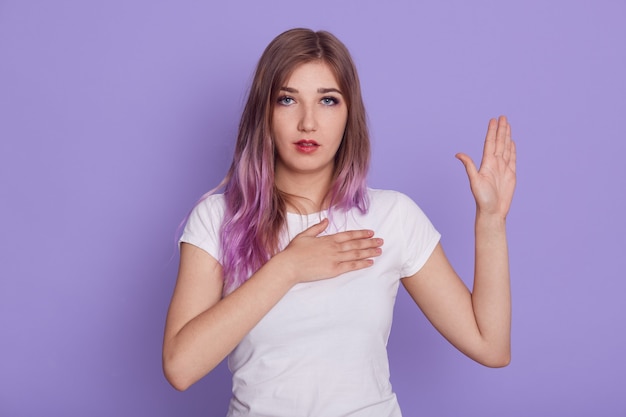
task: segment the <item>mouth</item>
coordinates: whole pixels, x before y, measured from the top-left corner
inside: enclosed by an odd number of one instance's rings
[[[297,140],[296,145],[301,146],[320,146],[317,142],[313,140],[302,139],[298,141]]]
[[[301,152],[306,153],[310,153],[318,149],[320,146],[316,141],[312,140],[311,140],[302,139],[296,142],[295,141],[296,148]]]

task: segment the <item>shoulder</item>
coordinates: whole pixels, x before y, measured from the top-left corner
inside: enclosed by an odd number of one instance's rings
[[[411,197],[401,192],[392,190],[368,189],[370,201],[369,214],[381,218],[393,218],[401,222],[412,222],[416,221],[428,224],[430,223],[425,213]],[[401,223],[407,225],[408,227],[408,223]]]
[[[210,194],[202,197],[196,204],[187,217],[185,226],[180,241],[192,244],[204,250],[216,259],[220,259],[219,244],[219,238],[221,225],[223,221],[225,210],[225,200],[223,195],[219,194]]]
[[[393,207],[397,209],[402,209],[409,207],[417,206],[413,199],[400,191],[368,188],[368,193],[370,204],[370,208],[373,210],[383,209]]]
[[[194,213],[203,217],[206,216],[223,215],[226,206],[225,199],[223,194],[210,194],[202,197],[196,204],[193,209]]]
[[[226,205],[224,195],[222,194],[212,194],[204,196],[197,202],[188,215],[186,229],[196,229],[200,228],[205,229],[210,227],[213,228],[221,223],[224,217]]]

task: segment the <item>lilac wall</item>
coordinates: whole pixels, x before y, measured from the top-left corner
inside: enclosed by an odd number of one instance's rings
[[[471,283],[473,203],[462,166],[452,155],[461,150],[479,158],[487,118],[503,113],[510,117],[519,151],[519,186],[509,222],[514,300],[513,363],[499,371],[480,367],[454,350],[431,328],[403,291],[399,297],[390,347],[393,381],[406,416],[625,416],[626,288],[626,186],[624,118],[626,114],[626,4],[622,1],[400,1],[390,2],[318,0],[310,3],[235,1],[217,5],[208,1],[4,1],[0,4],[0,416],[223,416],[229,395],[228,371],[223,366],[183,394],[172,390],[161,375],[160,350],[163,323],[176,272],[175,228],[197,197],[221,180],[230,158],[237,119],[255,61],[271,38],[288,27],[303,26],[334,31],[350,48],[360,69],[375,144],[371,185],[401,190],[416,199],[444,235],[444,245],[456,269]]]

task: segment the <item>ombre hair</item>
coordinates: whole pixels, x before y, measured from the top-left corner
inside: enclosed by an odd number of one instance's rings
[[[342,141],[336,155],[333,176],[327,198],[329,202],[329,211],[345,211],[356,208],[365,214],[369,205],[365,180],[369,166],[370,146],[364,106],[357,72],[348,50],[334,35],[324,31],[315,32],[308,29],[291,29],[277,36],[267,47],[259,60],[240,123],[233,161],[223,182],[226,208],[220,233],[224,284],[223,293],[227,295],[243,283],[279,250],[279,239],[286,225],[286,201],[290,197],[276,188],[274,177],[276,152],[272,131],[272,114],[280,90],[296,67],[308,62],[321,61],[328,65],[335,77],[346,101],[348,112],[346,125]]]

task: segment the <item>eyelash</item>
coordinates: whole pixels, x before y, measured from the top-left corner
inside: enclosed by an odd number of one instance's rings
[[[340,100],[335,97],[331,96],[326,96],[321,99],[321,102],[328,106],[332,106],[338,104]],[[292,97],[288,96],[280,96],[277,100],[278,104],[284,105],[287,106],[291,104],[295,101]],[[292,101],[290,103],[286,103],[287,99],[288,100]]]
[[[291,102],[295,101],[292,97],[286,96],[280,96],[277,100],[278,104],[279,104],[287,106],[291,104],[293,103],[285,103],[286,100],[291,100]]]

